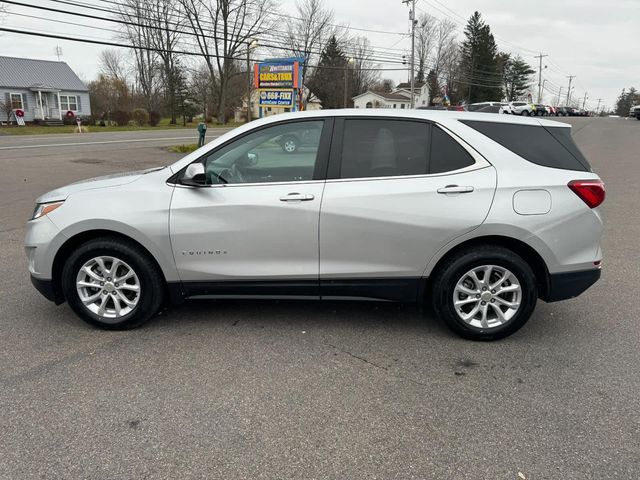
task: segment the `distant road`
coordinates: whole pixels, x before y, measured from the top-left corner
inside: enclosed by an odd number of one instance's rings
[[[100,145],[148,143],[154,146],[166,146],[178,143],[196,143],[198,138],[196,129],[165,129],[163,130],[144,130],[120,132],[102,132],[79,134],[60,134],[0,136],[0,151],[11,150],[66,147]],[[206,137],[207,141],[215,138],[231,130],[231,128],[211,128],[208,132]]]

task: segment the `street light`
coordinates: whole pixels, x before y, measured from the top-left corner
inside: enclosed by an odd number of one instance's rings
[[[251,122],[252,112],[251,98],[252,90],[252,72],[250,66],[250,52],[258,46],[258,41],[254,39],[247,43],[247,78],[248,82],[247,97],[247,122]]]
[[[347,108],[348,104],[348,74],[349,66],[353,64],[354,60],[353,58],[348,58],[346,61],[344,75],[344,108]]]

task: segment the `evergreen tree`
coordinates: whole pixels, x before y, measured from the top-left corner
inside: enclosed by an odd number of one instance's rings
[[[322,102],[322,109],[339,108],[343,107],[344,99],[344,89],[345,85],[344,76],[347,72],[347,60],[345,55],[342,51],[335,36],[332,36],[322,52],[318,66],[309,81],[309,88],[318,98]]]
[[[436,96],[443,96],[440,90],[438,79],[436,72],[432,68],[426,76],[429,93],[429,105],[433,105],[433,101]]]
[[[519,99],[524,95],[531,84],[531,77],[536,71],[519,56],[511,58],[507,55],[506,61],[504,61],[503,77],[504,87],[504,97],[508,101],[513,101]]]
[[[632,107],[640,104],[640,93],[632,86],[627,92],[624,88],[621,93],[621,94],[618,98],[616,104],[616,114],[622,116],[627,116],[631,108]]]
[[[461,46],[461,69],[464,75],[463,82],[467,87],[467,99],[470,104],[481,101],[501,100],[502,79],[498,62],[498,51],[496,43],[488,25],[481,19],[480,13],[476,11],[470,18],[464,31],[465,39]]]

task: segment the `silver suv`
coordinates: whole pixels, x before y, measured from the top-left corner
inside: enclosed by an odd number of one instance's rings
[[[598,207],[604,199],[604,186],[571,139],[570,126],[546,120],[461,112],[365,110],[354,109],[284,114],[256,121],[231,131],[170,166],[89,180],[64,187],[41,196],[27,227],[25,244],[31,278],[37,289],[56,304],[66,301],[81,318],[104,329],[125,329],[138,326],[153,316],[161,307],[195,297],[228,298],[285,298],[382,300],[402,302],[431,302],[438,317],[457,333],[471,339],[497,339],[515,332],[529,319],[538,298],[550,302],[578,296],[600,278],[602,220]],[[303,129],[307,139],[292,152],[282,151],[282,140]]]

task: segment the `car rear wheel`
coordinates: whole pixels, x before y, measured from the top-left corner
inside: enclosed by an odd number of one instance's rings
[[[466,250],[446,261],[433,278],[433,302],[434,310],[440,319],[454,332],[465,338],[476,340],[496,340],[511,335],[525,324],[533,312],[537,298],[537,284],[535,276],[531,268],[520,256],[505,248],[497,246],[482,246]]]
[[[131,243],[114,238],[105,238],[88,241],[75,250],[64,265],[62,276],[62,286],[66,300],[77,315],[90,324],[104,329],[121,330],[135,328],[150,319],[160,308],[164,291],[162,276],[154,262],[143,249]]]
[[[521,113],[522,116],[528,116],[530,115],[529,111],[525,110],[524,109]]]

